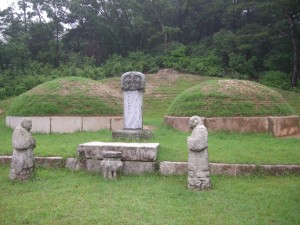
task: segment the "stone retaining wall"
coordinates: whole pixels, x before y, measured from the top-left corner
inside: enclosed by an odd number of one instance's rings
[[[231,176],[246,175],[251,175],[262,174],[275,176],[280,175],[300,175],[300,165],[266,165],[244,164],[234,164],[214,163],[210,163],[210,169],[212,175],[227,175]],[[123,171],[124,174],[142,174],[146,172],[151,172],[159,170],[162,175],[187,175],[188,169],[187,162],[172,162],[166,161],[158,163],[152,162],[143,162],[125,161]],[[78,160],[74,158],[69,158],[65,160],[61,157],[35,157],[35,163],[37,167],[59,168],[63,168],[65,167],[72,170],[80,170],[82,169],[78,163]],[[87,171],[92,172],[100,172],[100,168],[101,160],[91,160],[88,164]],[[12,156],[0,156],[0,165],[10,165]]]
[[[114,130],[118,130],[123,128],[123,117],[25,117],[32,120],[32,127],[31,131],[34,133],[43,133],[47,134],[52,133],[71,133],[79,131],[96,131],[104,129]],[[19,125],[23,117],[6,116],[6,126],[15,129],[15,127]]]
[[[209,118],[201,117],[205,125],[209,131],[230,131],[243,133],[244,132],[266,133],[268,132],[272,133],[275,137],[279,137],[284,136],[296,134],[299,132],[299,116],[293,115],[294,116],[270,117],[213,117]],[[172,127],[177,130],[186,132],[190,130],[188,124],[190,117],[180,117],[164,116],[164,122],[165,124]]]
[[[280,175],[289,175],[291,174],[296,175],[300,175],[300,165],[266,165],[244,164],[236,164],[214,163],[210,163],[210,171],[212,175],[222,175],[237,176],[241,175],[246,176],[251,175],[262,174],[275,176]],[[166,175],[187,175],[188,171],[188,162],[173,162],[165,161],[160,163],[160,167],[159,169],[161,174]]]

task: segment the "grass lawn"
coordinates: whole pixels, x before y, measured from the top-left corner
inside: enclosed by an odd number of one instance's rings
[[[263,176],[238,177],[218,176],[212,176],[212,191],[195,192],[187,189],[187,176],[163,176],[155,173],[141,176],[122,176],[116,181],[106,181],[98,174],[88,173],[83,171],[75,172],[64,169],[47,169],[37,168],[34,178],[23,183],[19,182],[13,182],[8,179],[9,166],[0,166],[0,225],[19,224],[139,224],[250,224],[281,224],[290,225],[299,224],[300,218],[300,176],[281,176],[277,177]],[[210,162],[270,164],[300,164],[300,139],[292,138],[275,138],[268,134],[241,134],[225,132],[209,133],[209,152]],[[165,86],[157,86],[145,96],[145,125],[156,126],[153,139],[144,142],[160,142],[158,161],[187,161],[187,149],[186,138],[191,134],[176,131],[162,125],[162,118],[173,98],[180,92],[192,85],[193,77],[182,82],[179,76],[170,81],[164,77],[150,76],[154,84],[169,83]],[[35,156],[51,156],[76,157],[77,144],[93,141],[101,141],[106,142],[113,141],[111,137],[111,131],[105,130],[97,132],[81,132],[70,134],[33,134],[37,142]],[[13,131],[5,126],[5,116],[0,115],[0,155],[12,155],[11,139]],[[299,115],[299,93],[282,92],[284,96],[295,108]],[[7,109],[12,99],[5,101],[0,101],[0,108]],[[200,76],[198,82],[205,81]]]
[[[209,154],[211,162],[238,163],[271,164],[300,164],[300,153],[299,149],[300,143],[300,139],[294,138],[275,138],[270,134],[243,134],[224,132],[209,133]],[[109,142],[114,141],[111,136],[111,131],[104,130],[97,132],[81,132],[70,134],[33,134],[36,140],[37,144],[35,151],[35,156],[61,156],[65,158],[70,157],[75,157],[78,144],[94,141],[98,141]],[[146,140],[143,142],[156,142],[160,143],[160,148],[158,156],[158,161],[187,161],[188,150],[187,149],[186,138],[191,134],[182,132],[163,126],[161,120],[153,119],[146,119],[146,124],[158,126],[154,133],[154,137],[150,140]],[[11,155],[12,151],[11,138],[12,134],[12,130],[5,127],[4,117],[0,117],[0,142],[2,143],[0,147],[0,155]]]
[[[170,176],[166,177],[156,174],[140,176],[121,176],[117,181],[107,181],[97,174],[90,174],[83,172],[73,172],[62,169],[54,170],[38,169],[33,180],[23,183],[9,181],[7,177],[9,172],[9,167],[0,166],[0,220],[2,225],[21,224],[230,224],[292,224],[299,224],[300,218],[300,177],[294,176],[271,177],[265,176],[238,177],[212,176],[213,190],[201,192],[190,191],[186,188],[187,180],[186,176]]]

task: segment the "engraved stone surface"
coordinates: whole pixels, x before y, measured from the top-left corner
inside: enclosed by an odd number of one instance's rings
[[[142,114],[143,100],[143,94],[145,87],[145,75],[139,72],[131,71],[133,72],[128,72],[123,74],[121,78],[121,87],[123,91],[124,105],[124,129],[142,129],[143,127],[143,118]]]
[[[135,90],[137,91],[126,91],[123,93],[124,99],[124,129],[142,129],[143,127],[142,106],[143,108],[143,92],[141,91]]]
[[[36,146],[35,141],[30,132],[31,128],[32,128],[32,124],[31,120],[23,119],[20,126],[17,126],[13,133],[12,138],[13,153],[12,157],[10,173],[9,177],[13,180],[26,180],[32,177],[34,169],[34,155],[33,150]]]
[[[196,116],[190,117],[189,125],[191,129],[193,129],[191,136],[187,138],[187,143],[189,151],[188,154],[188,188],[195,190],[203,190],[211,188],[210,173],[209,169],[208,150],[207,152],[208,144],[208,133],[206,128],[203,124],[200,117]]]
[[[148,161],[153,162],[156,160],[159,147],[159,143],[127,143],[119,142],[121,143],[103,142],[90,142],[88,143],[80,144],[77,149],[78,153],[78,157],[82,160],[91,159],[103,159],[103,151],[117,151],[122,152],[122,161]]]

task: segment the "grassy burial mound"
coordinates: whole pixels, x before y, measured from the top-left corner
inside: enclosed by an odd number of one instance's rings
[[[76,77],[66,77],[47,82],[38,86],[27,92],[15,98],[7,111],[7,115],[14,116],[44,116],[55,115],[72,116],[76,115],[85,116],[109,116],[122,115],[122,94],[120,90],[112,88],[106,84],[86,78]]]
[[[168,109],[167,115],[172,116],[189,116],[198,115],[208,117],[216,117],[221,116],[225,117],[232,116],[285,116],[294,114],[294,110],[292,108],[279,93],[263,85],[258,84],[254,82],[242,80],[231,80],[209,80],[186,90],[176,97]]]

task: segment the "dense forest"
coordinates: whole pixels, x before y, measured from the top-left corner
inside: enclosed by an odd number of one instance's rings
[[[18,3],[0,12],[0,99],[17,95],[45,81],[63,76],[81,76],[97,79],[113,76],[119,76],[123,71],[136,70],[144,72],[156,72],[160,68],[173,68],[180,71],[207,76],[212,76],[255,80],[268,85],[286,89],[299,86],[297,82],[299,78],[300,0],[19,0]]]

